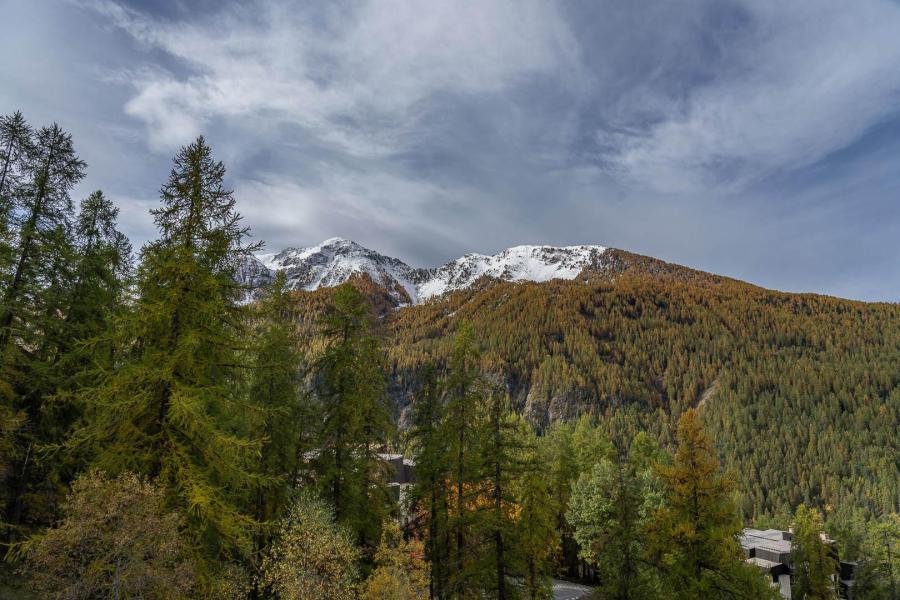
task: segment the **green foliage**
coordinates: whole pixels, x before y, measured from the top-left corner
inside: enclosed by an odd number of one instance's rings
[[[853,599],[858,600],[892,600],[897,597],[900,574],[900,515],[893,513],[887,515],[876,521],[870,522],[860,548],[853,586]]]
[[[269,542],[271,526],[282,514],[292,492],[297,486],[303,453],[311,449],[312,423],[311,407],[307,396],[301,393],[301,361],[298,336],[292,324],[293,304],[286,288],[284,274],[280,272],[271,287],[254,309],[252,319],[254,325],[249,333],[251,359],[248,395],[254,409],[246,414],[253,436],[262,440],[255,470],[257,480],[251,501],[254,517],[260,528],[254,538],[254,561],[258,562],[260,555]]]
[[[551,489],[551,483],[547,481],[542,455],[530,440],[531,449],[524,458],[525,464],[525,472],[515,484],[514,494],[518,508],[517,521],[513,546],[521,561],[523,596],[531,600],[540,600],[552,597],[551,584],[554,562],[560,543],[557,515],[558,507]],[[528,429],[524,434],[531,438],[534,434]]]
[[[302,494],[280,524],[277,537],[262,563],[262,587],[272,591],[281,600],[355,600],[359,575],[358,564],[361,555],[354,543],[354,534],[342,525],[335,523],[333,510],[323,501],[308,494]]]
[[[743,563],[736,537],[742,528],[732,498],[732,481],[719,471],[719,464],[709,439],[701,427],[696,410],[687,410],[679,420],[677,449],[672,466],[660,466],[658,470],[663,485],[664,503],[649,525],[648,542],[651,559],[662,569],[664,584],[670,597],[678,599],[741,598],[763,598],[772,593],[763,575]]]
[[[801,504],[796,511],[793,524],[794,529],[791,544],[791,561],[793,570],[792,591],[794,596],[801,600],[831,600],[837,597],[835,578],[838,572],[838,563],[835,550],[822,538],[824,530],[824,521],[820,512]]]
[[[332,503],[338,521],[347,524],[364,546],[373,548],[380,537],[380,526],[388,500],[382,461],[377,455],[379,446],[386,443],[392,432],[392,424],[387,404],[382,355],[375,332],[371,307],[364,296],[351,285],[344,285],[337,289],[320,322],[321,333],[327,341],[325,349],[315,362],[314,385],[321,416],[318,452],[314,465],[316,483]]]
[[[779,515],[788,517],[798,503],[864,508],[869,516],[898,510],[900,472],[894,459],[900,451],[896,434],[900,424],[900,305],[869,304],[819,296],[781,293],[645,259],[612,278],[591,275],[588,280],[517,283],[493,282],[393,313],[388,349],[399,386],[414,381],[423,364],[445,365],[452,352],[452,335],[464,321],[472,325],[494,372],[503,372],[514,406],[541,430],[558,420],[573,420],[587,412],[606,424],[606,430],[626,439],[643,430],[667,448],[673,447],[676,421],[686,408],[698,405],[725,468],[737,474],[743,514],[748,521]]]
[[[46,455],[46,448],[61,441],[73,415],[58,411],[49,402],[64,374],[58,365],[64,347],[78,332],[62,319],[73,300],[73,266],[78,257],[73,231],[74,212],[70,191],[83,178],[85,166],[75,152],[71,136],[55,124],[34,131],[19,112],[0,119],[0,142],[3,146],[0,170],[0,404],[0,414],[5,424],[4,444],[8,452],[0,460],[6,467],[1,486],[6,539],[14,539],[51,520],[55,505],[61,496],[66,473],[58,461]]]
[[[252,249],[241,244],[248,231],[240,226],[231,192],[223,187],[224,167],[213,159],[209,145],[201,138],[178,152],[171,175],[161,191],[162,206],[152,211],[161,237],[142,249],[135,301],[117,323],[116,338],[117,360],[113,369],[96,362],[91,383],[78,393],[88,412],[88,421],[70,445],[90,448],[95,454],[94,464],[114,474],[128,469],[156,479],[167,495],[167,505],[185,514],[192,544],[197,548],[202,565],[222,556],[249,554],[254,519],[243,509],[241,500],[258,482],[252,459],[259,451],[259,444],[248,431],[247,404],[241,394],[241,362],[246,309],[238,304],[239,290],[234,281],[235,267]]]
[[[24,556],[25,570],[35,592],[48,599],[85,600],[96,598],[143,598],[164,600],[188,597],[194,585],[193,569],[180,533],[182,517],[165,509],[163,491],[129,472],[111,479],[96,471],[90,471],[76,479],[63,506],[63,518],[59,524],[30,539],[20,551]]]
[[[414,540],[405,541],[399,526],[394,521],[387,521],[383,527],[381,541],[375,553],[375,569],[365,582],[361,596],[362,600],[420,600],[428,597],[429,583],[429,568],[424,559],[424,551],[422,543]]]
[[[661,484],[654,470],[654,464],[646,459],[646,450],[637,439],[632,445],[629,453],[613,459],[604,456],[590,471],[582,473],[575,485],[568,511],[568,520],[574,528],[574,536],[581,549],[581,556],[596,569],[601,583],[600,597],[619,600],[657,597],[660,592],[656,570],[647,565],[646,554],[647,528],[650,520],[662,504]]]

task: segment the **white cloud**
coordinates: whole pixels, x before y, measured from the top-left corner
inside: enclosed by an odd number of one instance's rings
[[[187,74],[154,69],[134,76],[136,95],[127,103],[126,112],[146,122],[152,145],[167,150],[187,140],[213,117],[272,115],[311,129],[322,139],[356,155],[373,156],[400,146],[421,113],[422,103],[435,93],[490,94],[507,88],[536,73],[553,73],[560,64],[575,61],[575,46],[553,5],[535,0],[493,2],[444,0],[425,4],[409,0],[363,2],[357,9],[335,4],[327,14],[311,14],[301,2],[257,2],[253,9],[233,8],[199,22],[177,23],[154,21],[107,0],[93,0],[88,4],[141,42],[162,50],[187,65]]]
[[[891,1],[829,2],[780,2],[749,0],[744,4],[751,18],[750,34],[734,38],[725,67],[710,81],[694,88],[689,95],[686,108],[678,105],[655,124],[635,134],[616,135],[613,165],[627,176],[657,189],[691,190],[723,183],[733,188],[776,171],[804,167],[849,144],[883,120],[897,114],[900,85],[900,5]]]

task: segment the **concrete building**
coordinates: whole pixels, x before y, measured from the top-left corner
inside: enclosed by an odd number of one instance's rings
[[[743,530],[739,540],[747,562],[758,567],[770,576],[772,585],[777,588],[783,597],[789,600],[792,596],[791,587],[792,576],[791,551],[792,532],[773,529],[762,530],[748,528]],[[835,577],[841,598],[852,599],[852,588],[855,563],[839,562],[839,573]],[[823,532],[822,539],[829,544],[834,544]],[[837,557],[836,547],[833,554]]]

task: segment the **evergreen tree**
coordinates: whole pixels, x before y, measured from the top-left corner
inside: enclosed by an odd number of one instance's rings
[[[254,517],[261,527],[254,539],[254,553],[257,557],[269,542],[269,525],[280,517],[296,484],[297,463],[303,452],[310,449],[309,412],[304,396],[300,391],[300,366],[299,341],[292,323],[293,313],[290,294],[284,272],[279,270],[274,281],[254,311],[255,326],[252,331],[252,358],[249,394],[253,409],[247,415],[253,422],[254,432],[262,441],[256,469],[259,477],[254,494],[253,502]]]
[[[552,497],[555,523],[560,536],[560,542],[555,560],[558,570],[563,574],[570,576],[577,576],[579,563],[577,544],[573,536],[574,532],[566,517],[569,506],[572,487],[579,475],[579,471],[575,456],[572,426],[568,423],[556,422],[538,439],[541,456],[542,468],[545,474]]]
[[[77,445],[89,444],[96,454],[95,463],[110,474],[130,470],[155,479],[165,492],[168,506],[185,513],[192,544],[198,549],[202,576],[212,558],[249,553],[253,518],[241,509],[241,500],[256,483],[252,460],[260,445],[249,437],[241,391],[241,356],[246,324],[246,309],[237,303],[241,292],[234,279],[236,268],[255,247],[242,244],[249,231],[241,226],[232,193],[223,186],[225,167],[213,159],[211,150],[202,137],[178,152],[169,179],[161,190],[161,207],[151,211],[161,237],[143,248],[136,289],[137,299],[118,325],[119,355],[113,369],[101,362],[93,376],[94,384],[83,389],[79,395],[89,411],[89,422],[70,443]]]
[[[515,539],[516,550],[522,558],[524,597],[530,600],[540,600],[551,597],[552,592],[551,579],[553,562],[560,544],[560,535],[557,528],[557,506],[551,491],[552,482],[548,481],[546,474],[546,465],[543,461],[543,454],[537,450],[533,429],[520,420],[522,434],[528,438],[523,445],[528,449],[524,458],[525,470],[523,476],[516,482],[517,520]]]
[[[16,233],[14,226],[17,205],[13,200],[25,190],[19,189],[30,165],[29,159],[33,154],[33,131],[20,111],[8,115],[0,116],[0,273],[5,278],[11,265]]]
[[[448,400],[444,428],[447,438],[447,452],[450,461],[449,478],[451,483],[450,516],[448,527],[450,537],[448,546],[447,577],[448,591],[452,597],[464,597],[479,589],[474,577],[479,574],[479,542],[470,538],[477,513],[473,510],[479,501],[481,477],[478,451],[482,418],[481,409],[485,399],[485,383],[480,372],[480,356],[476,348],[474,333],[470,325],[463,323],[456,335],[448,366],[445,388]]]
[[[487,573],[493,572],[493,576],[484,578],[490,585],[489,589],[498,600],[505,600],[511,596],[512,589],[511,582],[523,574],[522,555],[517,550],[515,537],[519,506],[513,492],[525,469],[524,458],[526,438],[518,428],[520,422],[511,414],[508,398],[495,383],[491,388],[488,398],[488,410],[484,424],[485,430],[482,435],[481,460],[483,485],[475,486],[485,491],[487,506],[480,511],[479,525],[483,528],[489,540],[490,551],[484,553],[487,562],[484,566]],[[521,423],[527,430],[528,424]]]
[[[794,517],[791,550],[791,562],[793,571],[792,586],[793,595],[800,600],[831,600],[837,598],[836,579],[838,572],[838,562],[836,556],[836,550],[823,540],[824,524],[823,517],[819,511],[801,504],[797,509]]]
[[[659,467],[665,503],[650,525],[648,537],[651,557],[663,573],[663,584],[672,598],[688,600],[703,600],[713,598],[767,598],[774,594],[763,575],[744,563],[737,539],[741,526],[732,498],[733,483],[719,471],[719,464],[709,439],[703,430],[696,409],[689,409],[680,418],[678,426],[678,445],[673,464]]]
[[[646,527],[649,519],[660,506],[662,500],[657,479],[651,465],[643,461],[636,441],[627,454],[623,453],[615,459],[605,458],[595,464],[591,471],[582,474],[574,488],[569,513],[569,520],[575,529],[575,537],[581,549],[581,554],[597,571],[601,584],[600,597],[618,600],[623,600],[658,597],[659,591],[655,570],[649,569],[646,558]]]
[[[900,574],[900,515],[892,512],[878,520],[869,523],[861,547],[855,572],[852,592],[854,600],[897,600],[899,591],[897,578]]]
[[[380,527],[388,500],[383,462],[376,452],[387,442],[392,430],[392,424],[386,404],[384,371],[378,338],[375,334],[371,306],[363,295],[350,284],[344,284],[337,289],[320,322],[322,333],[329,342],[315,364],[315,387],[322,417],[319,453],[315,462],[316,480],[333,505],[338,522],[345,523],[357,537],[358,543],[367,548],[374,548],[380,537]]]
[[[59,424],[46,410],[47,396],[54,391],[48,363],[54,360],[60,320],[66,310],[73,259],[71,188],[84,176],[84,164],[75,153],[70,135],[55,125],[38,130],[33,140],[21,139],[18,143],[25,155],[20,164],[8,165],[6,185],[11,192],[5,200],[7,213],[17,228],[0,284],[0,393],[3,397],[5,420],[19,420],[20,424],[12,433],[9,476],[4,483],[5,517],[10,538],[18,531],[45,523],[51,518],[54,498],[63,492],[63,486],[42,453],[44,445],[59,441]],[[29,131],[19,114],[11,119],[20,136],[27,136]],[[21,179],[20,185],[11,186],[15,179]]]
[[[448,554],[448,496],[450,491],[448,486],[449,466],[448,444],[443,425],[445,410],[439,390],[436,369],[432,366],[425,368],[421,393],[415,398],[412,408],[412,424],[411,437],[416,473],[416,478],[411,495],[411,511],[422,515],[424,520],[426,557],[431,566],[429,573],[429,598],[445,598]]]
[[[0,363],[8,359],[11,344],[20,345],[23,331],[40,329],[32,326],[32,315],[39,314],[42,286],[41,267],[49,263],[48,259],[60,250],[59,230],[70,225],[73,209],[69,191],[84,177],[85,164],[75,153],[71,135],[62,130],[57,124],[38,130],[31,148],[26,172],[29,182],[12,200],[12,213],[21,220],[11,268],[4,280],[0,302]]]

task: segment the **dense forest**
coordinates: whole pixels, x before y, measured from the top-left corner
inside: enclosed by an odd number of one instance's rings
[[[860,561],[858,598],[890,598],[900,552],[892,552],[900,536],[897,434],[900,406],[900,307],[773,292],[621,252],[616,273],[542,284],[487,282],[422,305],[397,310],[372,282],[363,279],[311,293],[289,291],[282,276],[251,305],[234,275],[259,247],[243,224],[224,169],[202,137],[178,151],[152,213],[158,236],[135,252],[118,228],[116,203],[98,190],[76,204],[70,194],[87,172],[70,135],[56,125],[34,129],[17,112],[0,120],[0,493],[2,497],[0,595],[13,598],[277,598],[281,599],[550,598],[552,577],[582,578],[596,584],[596,598],[776,598],[764,574],[744,561],[736,536],[747,523],[795,525],[799,598],[835,598],[835,561],[819,534],[824,527],[837,539],[842,556]],[[398,451],[415,463],[415,483],[394,495],[384,454]]]

